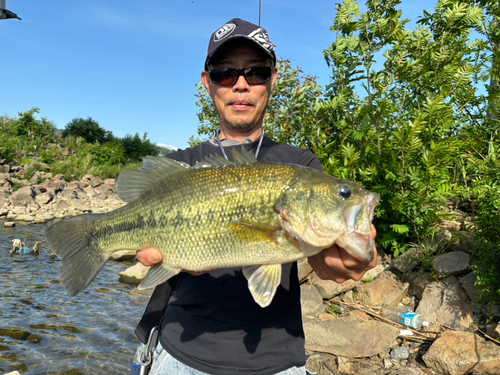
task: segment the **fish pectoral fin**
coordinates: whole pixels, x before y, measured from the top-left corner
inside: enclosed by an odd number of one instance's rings
[[[160,263],[151,267],[146,276],[141,282],[138,287],[138,289],[147,289],[155,286],[167,281],[172,277],[178,274],[182,270],[178,269],[172,268],[164,263]]]
[[[264,308],[268,306],[272,301],[278,287],[281,282],[282,267],[281,264],[268,264],[270,265],[250,266],[243,267],[243,273],[248,282],[248,287],[252,296],[257,304]]]
[[[256,222],[249,220],[239,220],[231,224],[235,230],[241,230],[256,231],[261,236],[268,237],[266,238],[274,242],[278,242],[279,232],[283,229],[269,224]]]

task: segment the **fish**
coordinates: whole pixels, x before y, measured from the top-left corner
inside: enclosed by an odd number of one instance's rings
[[[151,267],[138,288],[145,289],[161,284],[182,271],[205,272],[221,268],[241,267],[253,299],[263,308],[270,304],[281,281],[282,264],[312,256],[336,244],[361,261],[369,263],[374,257],[374,241],[371,235],[371,224],[380,195],[364,189],[354,182],[340,180],[311,168],[297,165],[258,162],[252,153],[244,149],[232,152],[233,162],[218,155],[207,157],[193,167],[165,157],[146,156],[140,169],[122,171],[117,180],[117,194],[127,204],[111,212],[102,214],[86,214],[64,219],[46,229],[45,237],[52,250],[61,260],[61,276],[63,287],[70,296],[74,296],[86,288],[101,270],[112,253],[121,250],[139,250],[150,247],[159,249],[163,254],[163,262]]]

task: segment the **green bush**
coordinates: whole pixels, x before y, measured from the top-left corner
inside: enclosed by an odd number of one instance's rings
[[[106,130],[100,126],[98,122],[90,117],[86,119],[80,118],[75,118],[70,122],[66,126],[62,133],[63,137],[73,136],[74,137],[81,137],[89,143],[95,143],[97,142],[102,144],[104,143],[113,141],[114,137],[111,132]]]

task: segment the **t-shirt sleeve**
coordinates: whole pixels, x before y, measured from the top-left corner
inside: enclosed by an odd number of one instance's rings
[[[304,151],[300,158],[299,163],[301,165],[309,167],[317,170],[322,172],[323,171],[322,166],[319,160],[312,152],[308,150],[304,150]]]

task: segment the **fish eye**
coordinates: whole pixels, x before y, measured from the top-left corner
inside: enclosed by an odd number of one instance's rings
[[[350,188],[347,186],[341,186],[339,189],[339,193],[343,198],[348,199],[352,196],[352,192]]]

